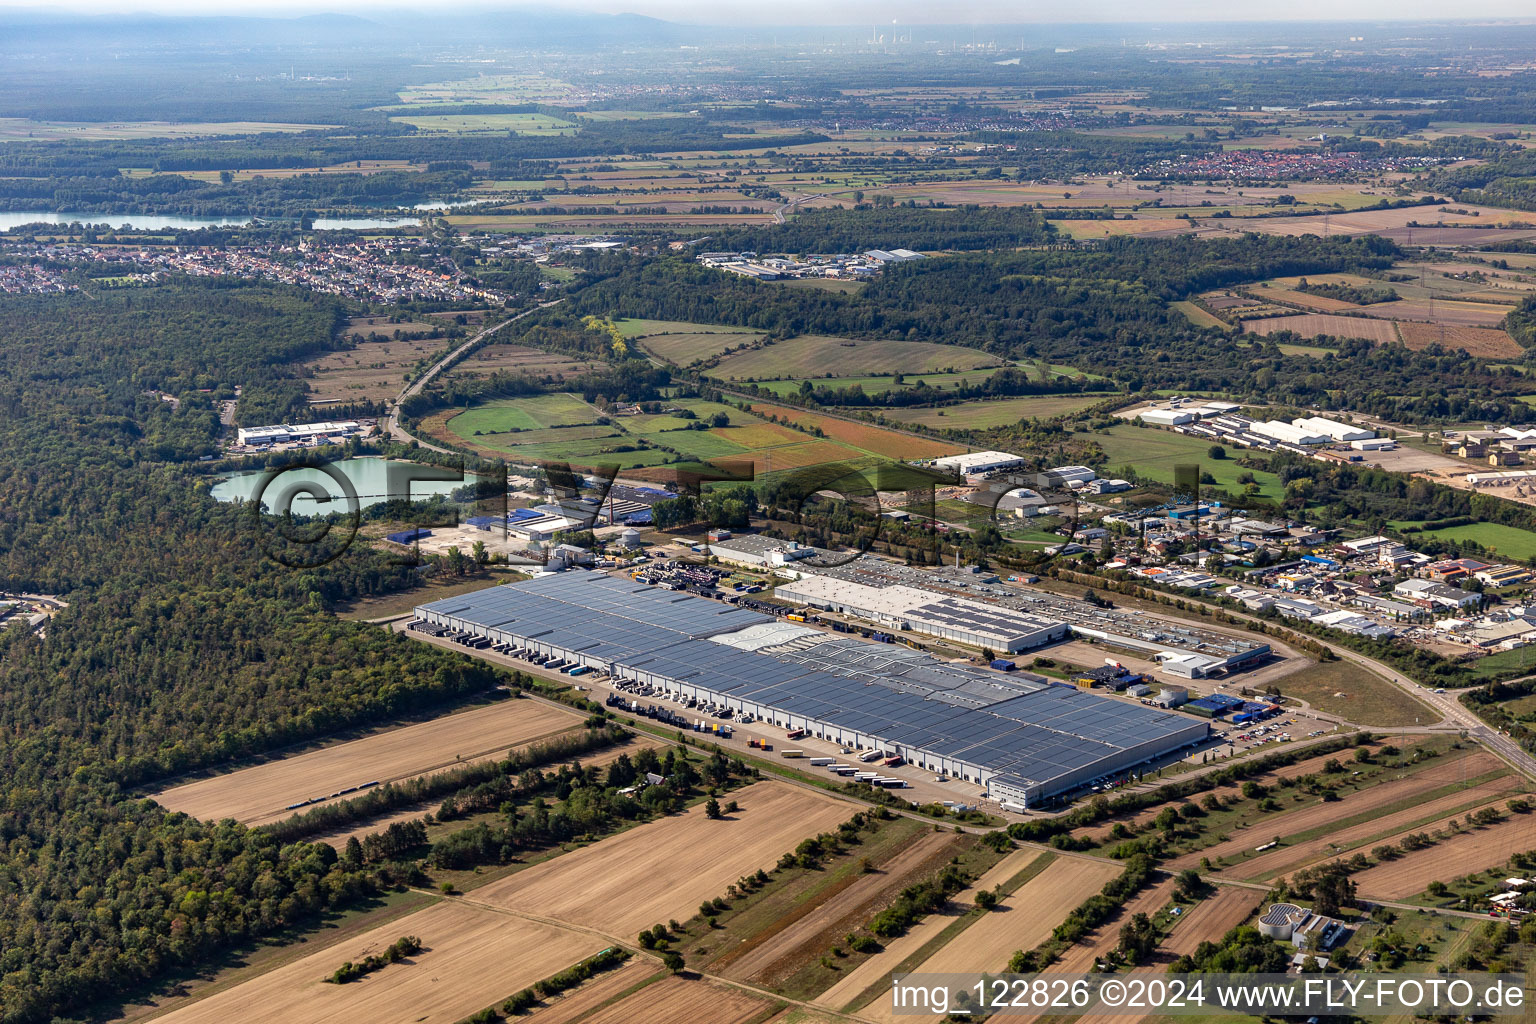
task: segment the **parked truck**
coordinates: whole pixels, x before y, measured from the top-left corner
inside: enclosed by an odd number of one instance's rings
[[[781,757],[786,758],[803,758],[805,755],[803,750],[793,749],[788,749],[781,752]]]
[[[882,757],[882,752],[877,749],[873,749],[861,752],[857,755],[859,760],[866,763],[872,762]]]

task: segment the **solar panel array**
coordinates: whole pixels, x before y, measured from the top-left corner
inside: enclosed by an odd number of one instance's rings
[[[1163,740],[1171,749],[1188,741],[1204,725],[1181,716],[1093,696],[1075,688],[1022,679],[987,697],[985,706],[954,698],[985,683],[912,651],[896,656],[884,646],[834,637],[819,658],[813,646],[801,656],[758,653],[707,641],[708,637],[773,622],[765,616],[719,603],[602,574],[570,572],[539,577],[429,604],[421,611],[458,618],[486,630],[499,630],[763,706],[961,761],[989,771],[1014,773],[1038,785],[1149,742]]]

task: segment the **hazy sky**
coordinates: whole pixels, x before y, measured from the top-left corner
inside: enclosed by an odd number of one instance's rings
[[[495,5],[503,10],[519,7],[612,13],[629,12],[697,24],[869,25],[874,24],[1024,24],[1035,23],[1326,20],[1378,20],[1508,18],[1536,20],[1531,0],[1470,0],[1449,6],[1440,0],[1292,0],[1280,6],[1263,0],[1172,0],[1151,4],[1130,0],[1077,0],[1071,3],[1007,0],[966,0],[938,5],[929,0],[847,0],[838,4],[817,0],[539,0]],[[453,0],[418,0],[404,3],[367,0],[230,0],[213,7],[204,0],[60,0],[46,5],[49,9],[125,13],[149,11],[195,14],[301,14],[340,11],[362,14],[389,8],[456,11],[489,5]],[[0,0],[0,7],[40,9],[39,0]]]

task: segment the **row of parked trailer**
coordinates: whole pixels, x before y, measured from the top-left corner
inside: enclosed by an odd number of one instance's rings
[[[294,810],[342,797],[381,785],[381,780],[376,780],[343,789],[327,796],[314,797],[288,805],[285,809]]]
[[[545,654],[507,642],[498,643],[478,634],[454,630],[414,619],[406,628],[435,637],[448,639],[453,642],[474,650],[488,650],[501,655],[525,661],[535,666],[573,676],[581,676],[593,672],[592,668],[575,661]]]
[[[816,756],[808,759],[808,764],[813,767],[824,767],[832,774],[881,788],[909,788],[910,784],[904,779],[884,776],[874,771],[860,771],[856,766],[837,762],[831,757]],[[784,751],[783,757],[804,757],[804,751]]]
[[[620,709],[667,724],[729,739],[733,734],[733,727],[722,723],[712,723],[699,719],[691,719],[670,709],[654,704],[643,704],[639,701],[626,698],[617,694],[610,694],[605,702],[606,706]]]

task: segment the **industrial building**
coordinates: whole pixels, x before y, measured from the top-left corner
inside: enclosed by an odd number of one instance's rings
[[[776,598],[851,615],[894,629],[910,631],[1011,654],[1065,639],[1068,629],[1065,622],[979,602],[945,596],[908,586],[879,588],[819,575],[806,575],[796,582],[775,589]]]
[[[724,561],[756,568],[769,568],[781,570],[816,554],[819,549],[794,542],[753,534],[745,534],[721,539],[708,544],[710,554]],[[792,571],[788,575],[798,575]]]
[[[359,421],[323,421],[299,424],[281,424],[238,429],[237,436],[240,445],[266,445],[282,442],[293,442],[333,436],[343,437],[360,433],[362,428]]]
[[[812,576],[861,584],[873,588],[911,587],[932,596],[947,595],[968,599],[991,609],[1010,609],[1044,620],[1065,622],[1071,634],[1102,641],[1137,652],[1162,663],[1163,671],[1186,678],[1202,678],[1229,673],[1258,665],[1272,656],[1268,643],[1207,629],[1193,622],[1101,607],[1043,590],[1003,586],[996,575],[973,567],[964,569],[944,565],[922,569],[866,556],[842,565],[834,552],[810,548],[819,557],[796,563],[794,574],[800,578],[797,588]],[[787,588],[780,587],[775,593],[783,596]]]
[[[419,606],[415,614],[422,622],[561,658],[684,697],[695,697],[851,748],[883,750],[921,767],[983,786],[993,798],[1024,809],[1105,776],[1121,773],[1205,741],[1210,730],[1204,721],[1098,696],[1025,673],[1000,674],[942,662],[923,653],[811,629],[703,598],[650,587],[622,578],[584,571],[539,577]]]
[[[1376,435],[1373,430],[1362,428],[1321,417],[1303,417],[1292,421],[1296,427],[1325,435],[1335,441],[1350,442],[1374,439]]]
[[[1333,439],[1327,434],[1283,421],[1272,420],[1255,422],[1248,427],[1249,431],[1278,441],[1300,446],[1311,446],[1329,443]]]
[[[964,476],[970,476],[1020,468],[1027,464],[1027,460],[1022,457],[1009,453],[997,451],[982,451],[944,457],[936,459],[932,462],[933,468],[943,471],[954,472]]]

